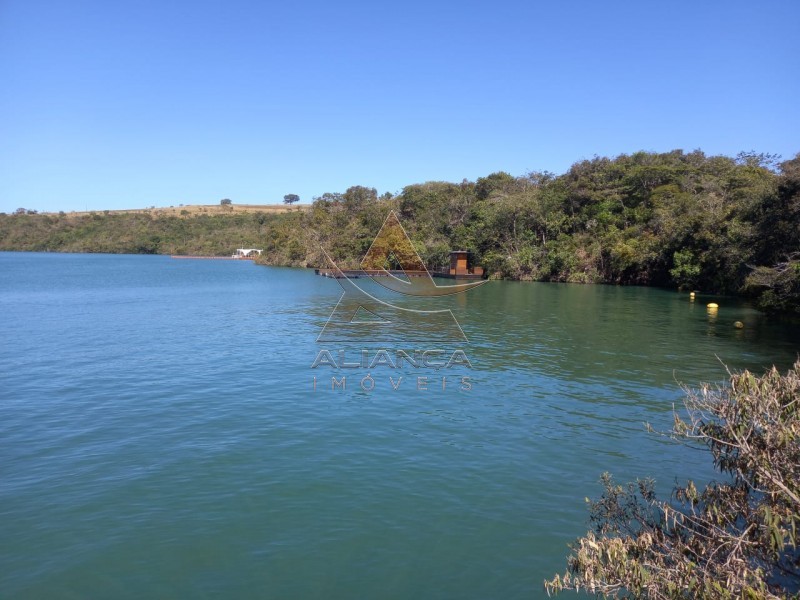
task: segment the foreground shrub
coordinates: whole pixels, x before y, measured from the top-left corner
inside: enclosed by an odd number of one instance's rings
[[[573,546],[566,573],[544,583],[548,593],[570,590],[582,590],[608,597],[659,598],[773,598],[800,597],[800,552],[797,547],[800,524],[800,360],[783,376],[774,367],[760,378],[748,372],[731,375],[728,387],[703,386],[700,390],[686,390],[686,416],[676,414],[672,436],[684,443],[709,449],[715,468],[726,476],[724,482],[713,482],[700,492],[691,481],[674,489],[671,501],[660,500],[655,496],[652,479],[625,486],[616,485],[607,473],[602,478],[604,493],[599,501],[590,503],[591,520],[595,528]]]

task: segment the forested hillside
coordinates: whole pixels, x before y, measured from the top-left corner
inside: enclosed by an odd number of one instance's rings
[[[14,250],[154,254],[187,254],[228,256],[243,243],[250,247],[271,237],[270,225],[285,218],[288,223],[301,216],[299,211],[295,214],[246,213],[178,216],[156,216],[147,213],[99,212],[80,216],[43,214],[0,215],[0,250]]]
[[[678,150],[667,153],[640,153],[577,162],[563,175],[537,171],[517,178],[502,172],[462,183],[430,182],[407,186],[396,195],[378,196],[375,189],[356,185],[341,193],[327,193],[315,199],[310,210],[281,214],[252,213],[248,214],[153,217],[149,215],[99,213],[82,217],[28,214],[0,216],[0,250],[32,250],[227,255],[239,244],[266,248],[261,263],[324,267],[323,247],[343,266],[356,267],[391,208],[395,210],[430,268],[446,266],[450,248],[467,248],[492,277],[526,280],[678,286],[718,293],[752,294],[766,310],[800,313],[800,156],[778,164],[771,155],[744,153],[734,158]]]

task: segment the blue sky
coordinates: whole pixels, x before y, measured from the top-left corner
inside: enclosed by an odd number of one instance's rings
[[[91,210],[217,202],[226,197],[237,203],[278,203],[286,193],[297,193],[304,203],[323,193],[361,184],[394,193],[406,185],[429,180],[462,181],[503,169],[517,176],[536,169],[561,173],[579,159],[645,150],[701,149],[708,153],[733,155],[742,150],[778,153],[788,159],[800,150],[800,47],[798,2],[531,2],[251,2],[247,1],[135,2],[0,0],[0,212],[23,207],[41,210]]]

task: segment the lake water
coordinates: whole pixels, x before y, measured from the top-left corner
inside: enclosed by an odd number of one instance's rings
[[[173,260],[169,257],[0,253],[0,598],[540,598],[543,579],[564,570],[567,544],[587,530],[586,496],[597,497],[599,475],[608,469],[620,482],[652,474],[666,491],[678,476],[710,477],[706,453],[686,450],[645,431],[644,421],[666,430],[682,394],[678,384],[725,380],[724,366],[760,370],[774,363],[786,369],[800,352],[800,329],[769,320],[734,299],[721,298],[717,316],[706,313],[708,299],[659,289],[497,282],[445,299],[470,340],[462,345],[472,365],[439,370],[385,367],[344,371],[311,366],[320,348],[343,349],[356,359],[357,344],[317,344],[316,339],[342,292],[336,282],[303,270],[259,267],[248,262]],[[331,389],[330,375],[347,376],[346,389]],[[369,372],[376,386],[368,393],[359,382]],[[427,390],[417,389],[417,376],[428,377]],[[455,383],[470,376],[470,391]]]

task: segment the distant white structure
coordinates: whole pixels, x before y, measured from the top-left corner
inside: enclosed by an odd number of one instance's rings
[[[254,258],[258,255],[260,256],[263,250],[254,248],[238,248],[231,258],[240,259],[250,259]]]

